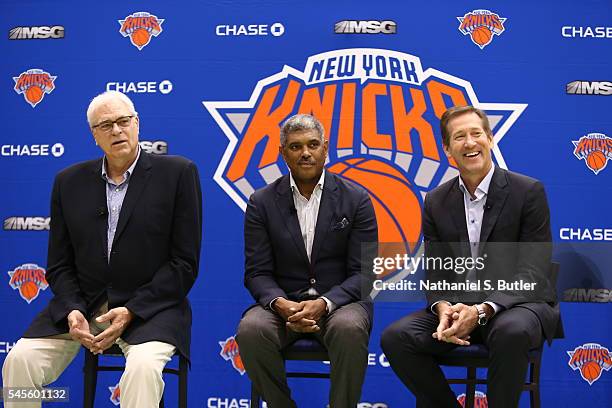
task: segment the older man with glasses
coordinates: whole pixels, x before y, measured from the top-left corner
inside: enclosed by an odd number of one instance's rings
[[[188,358],[190,343],[191,309],[186,297],[197,276],[201,238],[201,193],[198,172],[193,162],[177,156],[155,156],[139,150],[139,118],[131,100],[121,92],[110,91],[94,97],[87,111],[87,118],[96,143],[105,154],[102,158],[76,164],[60,172],[56,177],[51,198],[51,218],[46,279],[55,294],[48,306],[40,313],[5,359],[2,373],[6,407],[40,407],[41,401],[22,402],[17,398],[24,390],[39,389],[56,380],[77,354],[81,344],[97,355],[117,343],[126,357],[125,370],[120,381],[122,407],[158,407],[163,391],[162,369],[176,351]]]

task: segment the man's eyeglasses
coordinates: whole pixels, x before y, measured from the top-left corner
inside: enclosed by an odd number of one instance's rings
[[[103,132],[107,133],[111,132],[114,127],[115,122],[120,128],[126,128],[130,126],[132,118],[135,116],[133,114],[128,116],[124,116],[120,117],[114,121],[105,121],[93,126],[92,125],[92,130],[97,128]]]

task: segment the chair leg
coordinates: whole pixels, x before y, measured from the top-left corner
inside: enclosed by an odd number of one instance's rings
[[[85,360],[83,369],[84,373],[84,385],[83,408],[92,408],[94,407],[96,388],[97,381],[98,363],[98,355],[95,355],[88,350],[84,350],[85,355],[84,360]]]
[[[260,401],[261,397],[254,384],[252,382],[251,385],[251,393],[250,408],[259,408],[260,404]]]
[[[475,400],[476,382],[475,384],[476,378],[476,367],[467,367],[467,378],[466,391],[465,408],[474,408]]]
[[[530,398],[530,408],[540,408],[541,403],[540,398],[540,366],[541,360],[531,362],[529,369],[531,375],[529,376],[532,387],[529,392]]]
[[[187,394],[188,386],[187,388],[188,376],[188,367],[187,360],[183,356],[179,356],[179,387],[178,394],[179,404],[179,408],[187,408]]]

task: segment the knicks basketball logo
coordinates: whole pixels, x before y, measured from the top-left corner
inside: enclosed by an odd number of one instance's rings
[[[9,286],[15,290],[18,290],[21,297],[29,304],[38,297],[41,290],[45,290],[49,287],[45,277],[46,270],[35,264],[24,264],[11,271],[7,271],[10,277]]]
[[[223,359],[227,361],[231,361],[232,367],[242,375],[246,372],[239,353],[239,348],[234,336],[232,336],[223,341],[218,341],[221,348],[220,355]]]
[[[58,76],[53,76],[46,72],[40,69],[30,69],[24,72],[23,72],[17,77],[13,77],[15,84],[14,89],[17,94],[23,94],[25,100],[34,108],[39,103],[40,103],[46,94],[50,94],[55,88],[54,82]]]
[[[485,9],[479,9],[467,13],[462,17],[457,17],[460,23],[458,30],[464,35],[469,35],[473,43],[482,49],[491,43],[494,35],[500,36],[505,30],[504,23],[507,19],[501,17],[497,14]]]
[[[125,37],[129,36],[132,44],[137,48],[141,50],[150,43],[152,37],[157,37],[163,30],[161,26],[164,20],[147,12],[137,12],[127,16],[124,20],[117,20],[121,26],[119,32]]]
[[[587,167],[596,175],[607,166],[608,160],[612,158],[612,139],[601,133],[591,133],[581,137],[578,141],[572,141],[574,148],[573,154],[580,160],[584,160]]]
[[[612,366],[612,355],[608,349],[596,343],[587,343],[577,347],[572,351],[566,351],[570,358],[568,365],[575,371],[579,371],[582,378],[591,385],[600,378],[603,370],[609,371]]]
[[[474,407],[475,408],[488,408],[488,403],[487,396],[483,392],[477,391],[475,392]],[[466,395],[464,392],[457,397],[458,402],[460,403],[462,407],[465,407]]]
[[[257,189],[270,183],[288,171],[279,153],[281,123],[296,113],[311,113],[322,122],[329,145],[327,169],[361,186],[369,192],[377,217],[380,243],[403,243],[402,253],[416,254],[421,251],[421,210],[424,196],[428,191],[458,174],[456,164],[444,154],[439,127],[439,118],[450,106],[470,104],[489,112],[495,141],[500,140],[528,105],[520,104],[480,103],[468,81],[431,68],[424,70],[418,57],[409,54],[383,49],[341,49],[308,57],[303,72],[286,65],[279,72],[259,81],[247,101],[219,102],[202,102],[230,141],[213,178],[244,211],[249,197]],[[409,271],[385,271],[379,278],[401,280]],[[505,161],[496,145],[493,150],[496,163],[506,169]]]
[[[120,406],[120,396],[121,392],[119,383],[116,384],[116,385],[108,387],[110,394],[109,400],[116,406]]]

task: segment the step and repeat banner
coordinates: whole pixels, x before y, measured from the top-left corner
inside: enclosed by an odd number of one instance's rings
[[[297,112],[312,112],[323,121],[330,144],[328,169],[339,173],[357,158],[384,177],[356,179],[376,200],[380,242],[419,242],[422,238],[420,215],[425,194],[458,173],[443,153],[438,119],[449,106],[471,103],[487,112],[494,132],[496,165],[543,180],[549,198],[559,274],[559,294],[566,336],[544,349],[541,387],[543,407],[612,407],[612,329],[612,270],[605,258],[612,253],[612,219],[608,205],[612,197],[612,169],[606,168],[612,156],[612,8],[609,1],[476,2],[472,1],[434,2],[371,1],[335,2],[250,1],[121,2],[31,1],[0,1],[1,56],[0,217],[4,225],[0,233],[0,364],[36,314],[52,297],[45,278],[51,184],[56,173],[67,165],[101,156],[88,127],[85,112],[91,98],[107,89],[124,92],[133,100],[140,117],[141,149],[153,154],[178,154],[192,159],[200,169],[204,208],[202,259],[198,279],[190,294],[194,317],[191,372],[189,378],[189,406],[213,408],[248,407],[250,386],[234,337],[241,314],[252,301],[243,284],[243,216],[249,194],[288,172],[278,154],[280,123]],[[360,408],[414,407],[415,399],[392,373],[379,344],[381,331],[392,321],[423,306],[423,302],[377,300],[366,378]],[[327,407],[328,380],[289,380],[295,399],[301,407]],[[96,406],[109,408],[120,403],[119,372],[99,375]],[[55,385],[70,387],[70,407],[82,404],[82,352]],[[167,378],[166,406],[175,406],[176,380]],[[326,363],[290,363],[288,368],[328,370]],[[477,407],[486,407],[486,387],[478,387]],[[528,395],[524,393],[521,406],[528,406]],[[458,399],[463,400],[462,387],[456,388]]]

